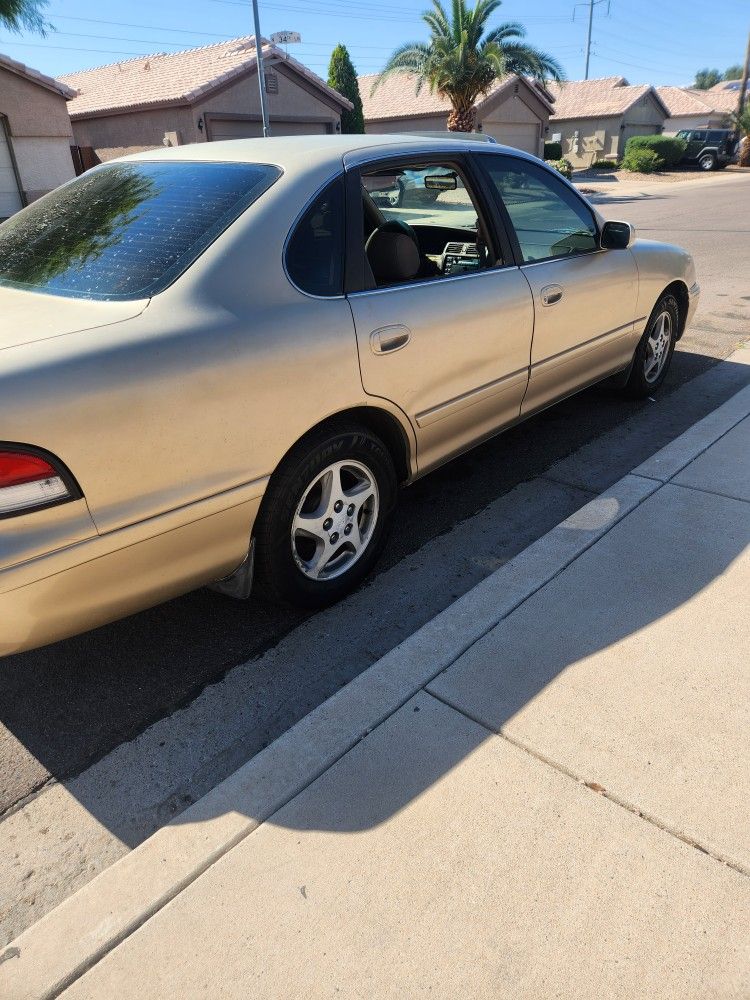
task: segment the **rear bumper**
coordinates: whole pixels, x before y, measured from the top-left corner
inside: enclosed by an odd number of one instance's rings
[[[107,535],[91,537],[0,571],[0,656],[21,652],[83,632],[172,598],[232,573],[247,555],[248,542],[263,492],[248,498],[246,487]],[[235,500],[232,506],[215,507]]]

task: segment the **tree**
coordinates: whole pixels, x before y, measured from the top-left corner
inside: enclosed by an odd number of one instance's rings
[[[723,79],[719,70],[706,68],[700,70],[696,73],[694,87],[700,90],[708,90]]]
[[[45,35],[50,25],[45,20],[42,14],[43,8],[47,6],[49,0],[0,0],[0,25],[13,32],[19,33],[25,29]]]
[[[735,113],[732,117],[740,135],[739,166],[750,167],[750,105],[746,104],[740,114]]]
[[[329,62],[328,79],[328,85],[346,97],[354,106],[352,111],[343,111],[341,117],[341,131],[345,134],[359,134],[364,133],[364,119],[362,102],[359,90],[356,72],[347,49],[343,44],[338,44],[333,51]]]
[[[743,66],[740,64],[735,64],[726,69],[722,77],[723,81],[731,81],[738,80],[742,77],[743,71]]]
[[[451,17],[447,14],[441,0],[432,0],[432,8],[421,16],[431,31],[428,43],[414,42],[406,43],[393,52],[373,87],[373,92],[384,79],[395,73],[410,73],[416,76],[416,94],[427,84],[430,90],[449,100],[452,106],[448,119],[448,129],[455,131],[473,131],[476,123],[476,100],[488,92],[498,79],[513,73],[527,75],[542,82],[546,79],[561,81],[565,78],[561,66],[554,58],[524,42],[525,29],[518,23],[512,21],[486,31],[488,19],[501,5],[502,0],[477,0],[472,10],[467,5],[467,0],[452,0]]]

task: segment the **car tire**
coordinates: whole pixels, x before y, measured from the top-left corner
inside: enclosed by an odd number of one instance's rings
[[[646,398],[652,396],[659,388],[665,379],[674,352],[679,326],[679,308],[676,298],[670,294],[665,294],[659,300],[651,313],[643,335],[636,349],[630,374],[624,388],[625,393],[632,398]]]
[[[292,449],[272,476],[255,525],[256,555],[256,580],[271,597],[299,607],[320,608],[336,602],[359,585],[375,565],[387,538],[396,502],[398,484],[393,460],[383,442],[365,427],[349,422],[326,427],[307,436]]]
[[[701,170],[708,172],[716,169],[717,163],[716,156],[712,153],[707,153],[700,156],[698,160],[698,165]]]

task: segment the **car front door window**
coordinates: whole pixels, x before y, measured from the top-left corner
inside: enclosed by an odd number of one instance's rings
[[[523,262],[527,263],[595,251],[598,247],[598,231],[592,213],[582,201],[551,173],[531,162],[519,159],[488,157],[486,165],[493,185],[504,204],[516,233]]]

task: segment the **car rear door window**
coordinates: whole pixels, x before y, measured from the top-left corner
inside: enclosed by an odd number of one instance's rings
[[[286,266],[289,277],[299,289],[309,294],[325,297],[343,295],[345,229],[344,222],[344,175],[331,182],[315,199],[296,224],[289,239],[286,251]]]
[[[358,251],[365,257],[366,287],[380,287],[455,277],[484,270],[501,263],[490,242],[489,230],[480,211],[478,200],[462,170],[461,162],[431,163],[406,162],[366,168],[361,172],[361,188],[363,219],[363,242]]]
[[[598,230],[592,213],[583,201],[551,172],[529,161],[509,157],[489,156],[481,158],[492,183],[507,212],[515,231],[524,263],[550,259],[595,251],[598,247]]]
[[[181,161],[127,161],[98,167],[29,206],[0,226],[0,284],[55,295],[102,300],[118,300],[150,297],[169,285],[254,201],[273,184],[282,171],[267,164]]]

